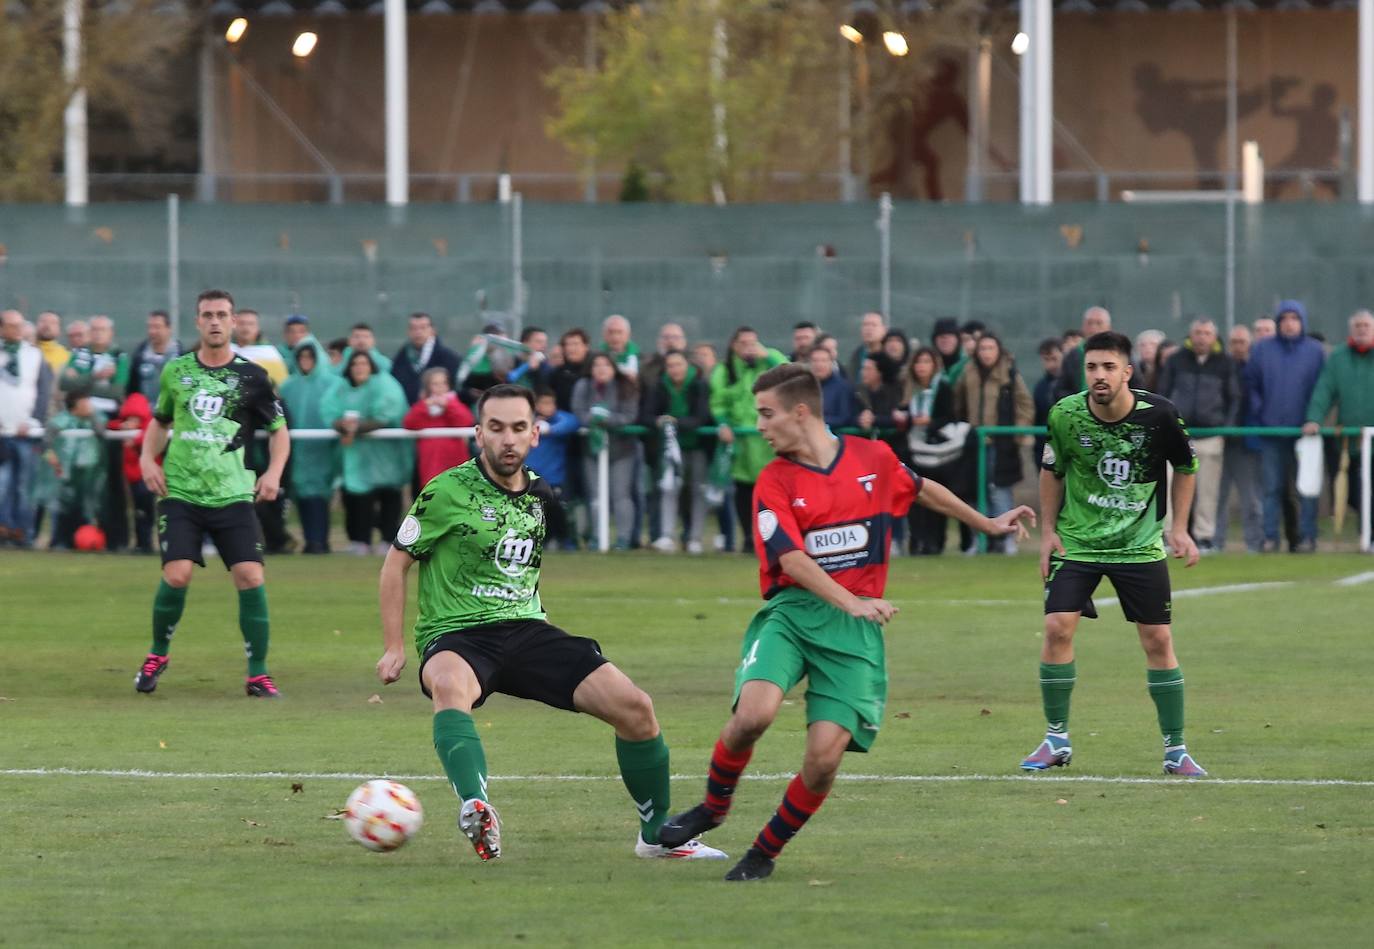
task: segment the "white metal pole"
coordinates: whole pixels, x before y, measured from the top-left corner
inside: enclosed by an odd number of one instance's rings
[[[839,196],[841,201],[850,203],[854,200],[852,152],[852,109],[851,54],[849,41],[842,36],[837,39],[840,45],[838,81],[838,154]]]
[[[1035,44],[1033,39],[1020,58],[1019,117],[1019,195],[1022,204],[1034,203],[1035,195],[1035,162],[1036,154],[1034,134],[1035,118],[1034,114],[1036,102],[1035,89],[1036,76],[1034,66]],[[1033,37],[1035,17],[1034,0],[1023,0],[1020,7],[1020,31],[1029,38]]]
[[[67,206],[82,207],[88,205],[88,171],[87,98],[85,88],[75,86],[81,76],[83,0],[65,0],[63,14],[63,48],[64,80],[74,88],[64,113],[64,162],[65,198]]]
[[[385,0],[384,12],[385,54],[385,119],[386,191],[388,204],[396,208],[408,204],[408,116],[406,6],[405,0]]]
[[[1035,21],[1034,32],[1030,34],[1035,75],[1034,90],[1035,99],[1034,118],[1036,155],[1033,163],[1035,179],[1035,203],[1045,205],[1053,203],[1053,133],[1054,117],[1053,94],[1053,15],[1052,0],[1034,0]]]
[[[597,522],[596,526],[598,550],[604,553],[610,549],[609,472],[609,434],[604,439],[597,457]]]
[[[1374,487],[1371,483],[1371,472],[1374,467],[1371,457],[1374,452],[1374,425],[1361,429],[1361,511],[1360,515],[1361,519],[1360,547],[1362,551],[1371,552],[1371,527],[1372,519],[1371,508],[1374,504]]]
[[[880,215],[878,223],[881,247],[880,276],[880,310],[886,324],[891,322],[891,235],[892,199],[890,193],[884,192],[880,197],[879,207]]]
[[[168,309],[173,339],[179,339],[179,265],[180,261],[179,246],[179,197],[175,194],[169,194],[167,198],[168,244]]]
[[[1374,0],[1359,0],[1358,47],[1358,131],[1357,190],[1359,203],[1374,203]]]
[[[1236,169],[1238,149],[1238,68],[1236,11],[1232,5],[1226,11],[1227,35],[1226,66],[1227,70],[1227,153],[1225,163],[1226,217],[1225,297],[1225,325],[1228,335],[1235,323],[1236,275],[1236,216],[1237,180]]]
[[[512,306],[510,334],[517,339],[523,328],[525,309],[525,286],[523,278],[523,201],[522,194],[518,192],[513,195],[512,208]]]

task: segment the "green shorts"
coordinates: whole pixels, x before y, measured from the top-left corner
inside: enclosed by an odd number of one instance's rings
[[[847,750],[865,752],[871,747],[881,723],[886,702],[887,682],[883,634],[880,625],[850,616],[797,586],[782,590],[755,614],[743,638],[741,663],[736,674],[734,700],[736,704],[745,682],[759,680],[774,683],[786,693],[805,676],[808,680],[805,696],[808,725],[817,721],[833,722],[850,731],[851,740]]]

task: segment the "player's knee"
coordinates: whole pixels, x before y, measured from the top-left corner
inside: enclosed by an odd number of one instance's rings
[[[176,588],[184,588],[190,585],[192,576],[193,566],[189,561],[165,564],[163,568],[163,579],[170,586]]]
[[[441,671],[431,674],[429,685],[436,704],[443,707],[470,710],[478,695],[476,684],[470,677],[461,676],[448,672]]]
[[[619,710],[619,721],[618,731],[631,740],[648,740],[658,734],[659,729],[652,701],[649,695],[641,689],[635,688],[631,692]]]
[[[1048,642],[1055,645],[1064,645],[1071,642],[1074,630],[1074,624],[1066,617],[1060,614],[1052,613],[1045,616],[1045,637]]]
[[[803,765],[803,780],[811,791],[824,794],[832,786],[839,770],[843,755],[843,748],[837,751],[830,749],[807,749]]]
[[[1152,655],[1168,653],[1172,646],[1171,629],[1167,626],[1147,626],[1140,629],[1140,637],[1142,645],[1148,654]]]
[[[741,707],[736,710],[729,724],[729,729],[733,737],[745,745],[750,746],[757,742],[763,735],[771,724],[774,716],[764,711]]]

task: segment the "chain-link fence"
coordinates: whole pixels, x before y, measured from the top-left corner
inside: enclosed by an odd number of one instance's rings
[[[517,308],[516,280],[522,281],[524,322],[556,331],[579,325],[592,328],[610,312],[628,315],[640,340],[651,340],[658,324],[671,318],[683,323],[691,339],[724,342],[737,324],[752,323],[772,345],[785,346],[792,323],[811,319],[847,342],[856,339],[859,315],[882,304],[885,272],[890,280],[891,323],[924,338],[937,316],[982,320],[1001,332],[1011,351],[1031,362],[1037,340],[1077,324],[1085,306],[1104,303],[1127,333],[1157,327],[1177,339],[1198,312],[1226,323],[1228,238],[1224,205],[1056,205],[1048,208],[897,203],[891,213],[890,254],[884,256],[878,204],[708,206],[512,204],[416,205],[400,210],[374,205],[180,205],[174,225],[164,204],[107,204],[75,211],[58,206],[6,206],[0,210],[0,301],[29,313],[52,308],[69,317],[105,312],[115,317],[126,342],[141,334],[141,317],[151,308],[177,304],[185,316],[200,288],[219,285],[264,314],[268,335],[288,312],[306,312],[320,337],[343,335],[352,322],[369,320],[386,348],[400,343],[409,311],[430,311],[444,336],[460,341],[480,327],[481,311]],[[1237,208],[1234,235],[1234,319],[1246,323],[1289,296],[1307,301],[1315,329],[1341,339],[1347,315],[1374,297],[1374,215],[1356,204],[1288,204]]]

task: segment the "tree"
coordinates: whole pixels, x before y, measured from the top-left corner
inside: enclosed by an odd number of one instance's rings
[[[651,5],[633,5],[607,14],[598,34],[598,69],[592,72],[573,64],[556,69],[548,79],[558,98],[557,113],[550,123],[550,134],[580,156],[646,169],[659,197],[682,201],[747,200],[759,196],[771,170],[813,170],[815,147],[825,129],[806,120],[816,109],[815,100],[826,93],[833,104],[834,21],[825,3],[806,0],[781,5],[771,0],[661,0]]]
[[[124,0],[120,4],[100,5],[85,3],[81,66],[75,82],[68,82],[63,73],[63,0],[29,0],[27,4],[7,3],[0,15],[0,200],[51,200],[61,195],[55,176],[63,150],[63,113],[74,89],[85,87],[91,108],[120,114],[139,135],[165,133],[166,117],[157,110],[158,91],[168,82],[165,66],[190,36],[191,18],[182,4],[165,0]]]

